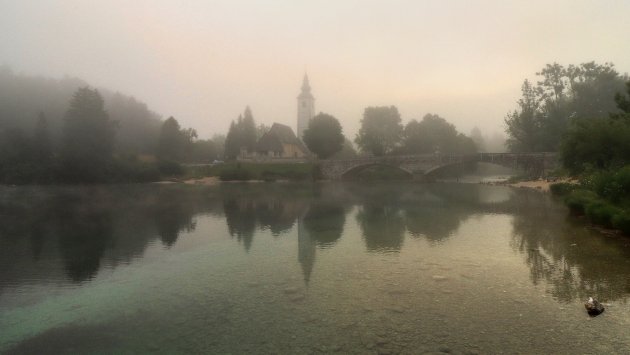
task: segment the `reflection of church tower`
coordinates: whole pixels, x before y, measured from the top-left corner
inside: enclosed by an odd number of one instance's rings
[[[304,131],[308,126],[310,119],[314,116],[315,112],[314,103],[315,100],[311,92],[311,88],[309,82],[308,77],[305,73],[300,95],[297,97],[298,105],[297,130],[298,137],[301,141]]]
[[[316,245],[315,240],[312,239],[309,231],[305,228],[304,224],[303,217],[299,217],[297,222],[298,232],[298,260],[301,265],[305,283],[309,282],[315,261],[316,249]]]

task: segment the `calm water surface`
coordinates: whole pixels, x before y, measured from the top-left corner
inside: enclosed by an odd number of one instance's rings
[[[368,353],[630,353],[630,239],[598,233],[570,217],[562,204],[537,191],[469,184],[392,184],[366,185],[333,183],[317,185],[279,184],[226,184],[214,187],[144,185],[105,187],[0,188],[0,353]],[[608,304],[605,313],[593,319],[587,315],[582,304],[591,295]]]

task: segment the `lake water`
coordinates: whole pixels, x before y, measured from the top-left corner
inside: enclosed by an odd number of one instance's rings
[[[103,187],[0,187],[0,353],[285,353],[501,353],[630,353],[630,238],[599,233],[569,215],[561,203],[538,191],[472,184],[441,183],[351,184],[328,183],[311,185],[273,183],[269,184],[224,184],[220,186],[143,185]],[[591,319],[582,305],[590,295],[607,304],[604,314]]]

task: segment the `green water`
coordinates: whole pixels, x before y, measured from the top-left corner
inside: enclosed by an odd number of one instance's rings
[[[569,218],[562,204],[537,191],[471,184],[402,184],[225,184],[214,187],[159,185],[96,187],[0,188],[0,353],[286,353],[422,353],[426,352],[477,353],[630,353],[630,239],[591,230],[579,220]],[[582,304],[591,295],[608,305],[604,314],[591,319]]]

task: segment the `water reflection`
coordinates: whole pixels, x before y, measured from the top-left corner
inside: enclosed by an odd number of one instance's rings
[[[525,261],[530,269],[530,278],[533,284],[546,284],[549,292],[554,298],[564,302],[569,302],[576,299],[586,299],[590,296],[596,295],[605,301],[613,301],[626,298],[630,292],[630,240],[623,236],[607,235],[593,236],[594,232],[578,221],[567,217],[566,210],[560,207],[549,198],[541,194],[523,193],[515,196],[516,203],[521,206],[513,221],[512,247],[524,256]]]
[[[13,283],[20,283],[21,278],[46,280],[57,279],[53,275],[57,270],[55,263],[60,259],[64,272],[71,281],[80,282],[93,278],[104,264],[113,267],[120,263],[126,263],[142,255],[150,241],[158,239],[167,247],[173,245],[182,231],[191,231],[195,229],[194,215],[204,211],[217,210],[214,200],[206,198],[197,190],[183,188],[147,186],[125,186],[116,187],[1,188],[0,194],[0,277]],[[7,285],[0,282],[0,290]],[[31,255],[32,262],[28,260],[27,255]]]
[[[512,229],[495,233],[511,236],[511,247],[528,267],[532,284],[543,284],[554,298],[566,302],[596,294],[605,301],[625,299],[630,292],[630,249],[627,242],[616,237],[602,237],[583,227],[567,221],[565,208],[546,195],[534,191],[465,184],[415,184],[391,185],[330,184],[314,185],[286,184],[226,184],[211,188],[179,186],[144,185],[107,187],[0,188],[0,291],[20,284],[65,279],[76,283],[91,280],[104,268],[111,268],[139,260],[152,243],[171,249],[184,232],[193,232],[197,227],[197,217],[208,213],[224,220],[228,233],[247,253],[256,247],[256,239],[268,232],[275,238],[296,237],[297,243],[296,256],[306,283],[310,283],[318,262],[317,253],[336,248],[349,232],[356,233],[363,249],[371,253],[398,253],[409,244],[425,241],[429,248],[440,248],[444,243],[457,242],[460,227],[471,217],[499,214],[512,216]],[[483,260],[483,255],[470,256]]]

